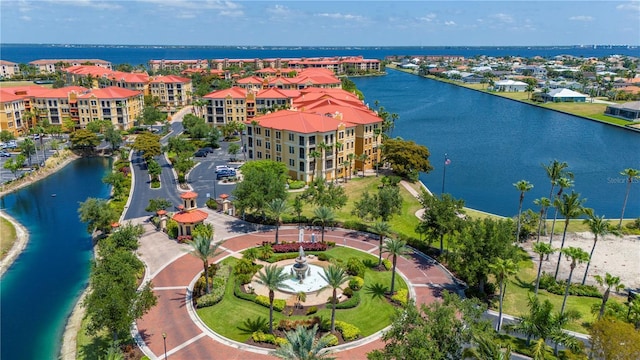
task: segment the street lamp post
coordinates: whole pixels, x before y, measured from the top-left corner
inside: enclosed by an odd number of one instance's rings
[[[164,346],[164,359],[167,360],[166,342],[167,335],[164,331],[162,334]]]

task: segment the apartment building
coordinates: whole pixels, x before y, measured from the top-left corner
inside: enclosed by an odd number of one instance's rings
[[[63,125],[63,121],[68,118],[73,120],[77,119],[77,105],[74,100],[76,96],[88,91],[86,88],[77,86],[70,86],[56,89],[48,89],[45,91],[37,93],[33,93],[31,102],[32,106],[32,111],[36,114],[38,122],[46,120],[53,125]]]
[[[24,126],[23,121],[23,115],[25,111],[25,107],[23,97],[16,95],[9,91],[4,91],[4,89],[0,89],[0,131],[7,131],[16,136],[21,135]]]
[[[107,68],[90,65],[75,65],[62,69],[66,74],[65,82],[67,85],[82,84],[88,87],[95,88],[103,86],[110,86],[107,78],[115,72]]]
[[[159,98],[162,105],[171,108],[175,108],[191,104],[193,91],[191,79],[172,75],[167,76],[157,76],[152,79],[149,84],[149,92],[151,96]]]
[[[277,69],[282,69],[287,72],[311,68],[322,68],[327,69],[338,75],[344,74],[349,69],[357,69],[365,71],[380,71],[381,67],[380,61],[376,59],[365,59],[361,56],[350,56],[348,57],[307,58],[279,58],[257,59],[215,59],[211,60],[211,67],[220,70],[225,70],[232,67],[236,67],[241,69],[247,66],[251,67],[257,71],[270,68]]]
[[[349,168],[345,163],[350,158],[348,154],[355,154],[355,135],[356,125],[330,116],[326,116],[315,113],[289,110],[282,110],[254,118],[251,122],[247,122],[247,151],[249,159],[270,159],[287,165],[289,176],[294,179],[310,182],[315,178],[321,176],[329,180],[347,176]]]
[[[58,70],[62,70],[64,68],[78,66],[93,66],[100,67],[105,69],[112,70],[112,66],[111,62],[99,59],[43,59],[30,62],[28,63],[36,68],[41,73],[54,73]]]
[[[19,65],[16,63],[8,61],[2,60],[0,60],[0,78],[11,78],[18,74],[20,74]]]
[[[247,96],[247,90],[239,87],[232,87],[232,88],[215,91],[204,96],[203,99],[207,102],[205,114],[206,123],[213,125],[220,126],[236,121],[244,122],[247,118],[247,111],[256,112],[252,105],[248,107]],[[251,101],[249,104],[253,104]]]
[[[149,69],[155,72],[163,70],[176,71],[180,71],[188,69],[209,69],[209,64],[207,60],[150,60],[148,63]]]
[[[144,104],[144,96],[142,92],[112,86],[100,89],[95,89],[83,93],[70,95],[69,100],[74,105],[77,112],[77,122],[79,127],[84,128],[89,122],[97,120],[105,120],[109,121],[117,128],[123,130],[129,129],[133,126],[136,119],[142,115]]]

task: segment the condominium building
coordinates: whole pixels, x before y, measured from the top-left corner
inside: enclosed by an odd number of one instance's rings
[[[58,70],[69,67],[78,66],[95,66],[107,69],[112,71],[112,66],[111,62],[99,59],[42,59],[29,62],[30,65],[35,66],[40,73],[54,73]]]
[[[23,98],[8,91],[0,90],[0,131],[7,131],[15,136],[19,136],[24,125],[22,118],[25,111],[25,107]]]
[[[193,90],[191,79],[172,75],[160,76],[155,77],[149,82],[150,96],[159,98],[161,104],[170,108],[172,107],[176,108],[177,107],[185,106],[191,103]]]
[[[18,64],[13,62],[2,60],[0,60],[0,78],[11,78],[20,73]]]
[[[37,115],[37,121],[47,120],[50,124],[62,126],[65,119],[70,119],[75,120],[77,117],[77,105],[74,100],[78,95],[88,91],[85,87],[71,86],[55,89],[48,89],[45,91],[33,94],[32,99],[32,111]]]
[[[216,91],[206,95],[202,98],[207,102],[205,116],[206,122],[213,125],[220,126],[236,121],[244,122],[247,118],[247,110],[256,111],[252,108],[248,110],[247,105],[247,90],[239,87],[232,87],[232,88]]]
[[[176,71],[180,71],[188,69],[209,69],[209,64],[207,60],[150,60],[148,63],[150,69],[154,72],[164,70]]]
[[[90,121],[101,120],[110,121],[116,128],[123,129],[129,129],[133,126],[136,119],[142,115],[144,104],[144,96],[142,92],[116,87],[108,87],[100,89],[94,89],[90,91],[76,95],[70,96],[70,101],[77,104],[78,118],[78,125],[83,129]]]

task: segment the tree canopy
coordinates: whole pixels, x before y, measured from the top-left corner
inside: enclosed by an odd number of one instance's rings
[[[383,144],[382,151],[383,161],[388,162],[396,174],[411,180],[417,180],[419,172],[430,172],[433,168],[429,161],[430,152],[427,147],[397,137],[392,139],[386,139]]]
[[[143,159],[147,160],[153,157],[161,154],[162,150],[159,136],[148,132],[145,132],[138,135],[134,141],[132,148],[136,150],[142,152]]]
[[[269,160],[258,160],[245,163],[242,168],[243,181],[238,184],[233,192],[235,199],[235,205],[241,212],[250,211],[263,212],[267,204],[274,199],[286,197],[286,192],[287,168],[285,164]]]
[[[118,220],[118,215],[105,199],[91,198],[86,198],[88,199],[81,203],[78,211],[79,217],[81,221],[87,223],[87,231],[90,235],[95,230],[99,230],[107,234],[111,228],[111,224]]]
[[[70,140],[73,148],[81,149],[87,151],[92,150],[100,144],[100,140],[96,134],[88,130],[84,129],[80,129],[70,134]]]
[[[302,193],[302,198],[315,205],[328,207],[334,209],[338,209],[343,207],[347,204],[348,197],[345,192],[344,187],[331,183],[325,182],[323,178],[318,178]]]

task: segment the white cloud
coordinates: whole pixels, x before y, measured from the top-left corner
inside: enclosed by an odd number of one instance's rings
[[[582,21],[589,22],[594,20],[594,19],[592,16],[580,15],[577,16],[573,16],[569,17],[569,20],[574,21]]]
[[[244,12],[241,10],[224,10],[220,11],[219,15],[227,17],[240,17],[244,15]]]
[[[349,21],[363,21],[366,19],[365,18],[359,15],[346,14],[338,13],[319,13],[315,15],[321,17],[325,17],[333,19]]]
[[[138,2],[152,3],[164,8],[174,8],[182,10],[195,10],[199,11],[210,10],[220,10],[220,15],[229,16],[240,16],[244,14],[242,10],[242,5],[231,1],[209,0],[200,1],[186,0],[138,0]]]
[[[513,17],[510,15],[503,13],[498,13],[491,16],[493,18],[504,23],[513,23],[514,21]]]
[[[24,16],[20,16],[20,19],[24,21],[30,21],[33,19],[29,16],[23,15]]]
[[[176,16],[177,18],[182,19],[191,19],[196,18],[196,15],[192,13],[186,12],[184,12],[177,15]]]
[[[422,17],[419,17],[418,20],[423,21],[430,22],[436,19],[437,15],[433,13],[430,13]]]
[[[85,0],[50,0],[51,3],[58,5],[63,4],[61,5],[74,6],[85,7],[102,10],[113,10],[122,9],[121,5],[115,2],[111,1]]]
[[[445,24],[447,26],[454,26],[457,24],[453,21],[445,21],[444,25]]]
[[[267,7],[267,12],[268,12],[274,15],[285,16],[291,13],[291,11],[288,7],[281,5],[277,4],[273,6],[268,8]]]
[[[626,11],[633,11],[640,12],[640,2],[636,1],[631,2],[622,4],[621,4],[617,6],[616,7],[617,10]]]

